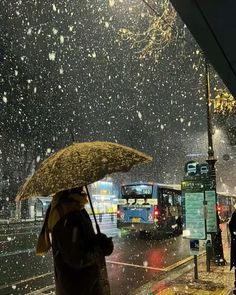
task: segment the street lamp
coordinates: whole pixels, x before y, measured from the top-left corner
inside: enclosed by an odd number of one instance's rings
[[[216,190],[216,175],[215,164],[217,160],[216,160],[214,156],[213,139],[212,113],[212,106],[210,88],[209,72],[207,59],[205,57],[205,66],[206,88],[206,93],[207,113],[207,117],[208,139],[208,159],[206,160],[209,166],[209,179],[211,182],[212,186],[212,190]],[[214,259],[216,263],[221,265],[225,265],[226,262],[224,258],[221,231],[219,224],[219,219],[218,212],[216,212],[217,216],[217,232],[215,233],[211,233],[211,237],[213,249],[213,253]]]

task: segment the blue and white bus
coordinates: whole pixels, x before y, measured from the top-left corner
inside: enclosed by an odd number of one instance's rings
[[[122,229],[133,230],[142,232],[163,233],[172,233],[180,234],[182,231],[182,221],[181,198],[181,185],[174,185],[154,183],[132,183],[121,186],[120,198],[118,199],[117,216],[117,228]]]

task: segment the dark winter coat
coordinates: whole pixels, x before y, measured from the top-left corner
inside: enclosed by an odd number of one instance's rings
[[[105,260],[105,255],[110,255],[113,249],[113,242],[104,235],[100,239],[95,233],[90,218],[85,209],[81,209],[83,210],[70,212],[59,220],[54,227],[52,233],[52,244],[55,273],[56,295],[110,295],[110,290],[107,276]],[[101,240],[105,240],[105,245],[107,241],[112,249],[108,250],[109,254],[103,248]]]
[[[232,215],[231,219],[229,223],[229,228],[231,236],[231,248],[230,265],[230,270],[234,267],[236,267],[236,211],[234,211]]]

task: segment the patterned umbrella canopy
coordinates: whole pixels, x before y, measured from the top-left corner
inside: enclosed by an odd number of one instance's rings
[[[128,172],[134,165],[151,161],[152,157],[132,148],[115,143],[109,142],[97,141],[93,142],[75,143],[55,153],[43,162],[39,168],[25,183],[16,196],[16,201],[19,201],[35,195],[47,196],[52,195],[60,191],[87,185],[101,179],[107,175],[116,172]]]

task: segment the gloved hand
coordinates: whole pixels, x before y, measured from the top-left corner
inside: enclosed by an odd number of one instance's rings
[[[113,252],[114,246],[113,242],[111,237],[107,237],[105,234],[101,233],[99,234],[97,234],[95,238],[95,243],[99,246],[100,246],[105,256],[108,256]]]

